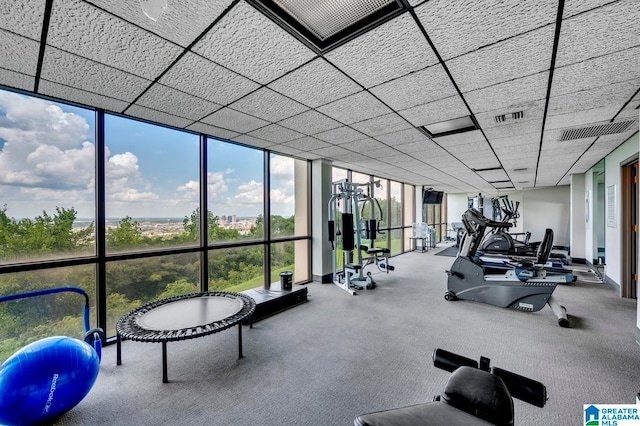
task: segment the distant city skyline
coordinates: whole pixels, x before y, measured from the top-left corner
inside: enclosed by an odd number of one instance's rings
[[[94,218],[95,200],[95,111],[0,90],[0,207],[7,205],[7,216],[18,218],[32,218],[46,212],[52,216],[56,207],[76,208],[78,218]],[[105,124],[106,166],[106,212],[108,217],[187,217],[198,207],[199,145],[198,135],[107,114]],[[209,210],[218,216],[256,217],[263,212],[263,152],[210,138],[208,145],[208,186]],[[294,214],[293,158],[274,155],[271,162],[271,213],[288,217]]]

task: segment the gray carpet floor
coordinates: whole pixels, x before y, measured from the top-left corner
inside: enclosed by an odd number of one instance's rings
[[[89,395],[76,407],[56,421],[56,425],[265,425],[350,425],[358,414],[429,401],[442,390],[449,373],[432,366],[430,353],[438,347],[477,359],[484,354],[494,365],[540,381],[547,386],[549,401],[543,409],[515,400],[516,425],[583,425],[583,403],[633,403],[640,388],[640,349],[635,341],[636,301],[619,298],[582,265],[577,283],[557,287],[554,297],[567,308],[573,328],[560,328],[549,307],[531,314],[465,301],[445,302],[446,272],[455,258],[434,255],[437,251],[413,252],[392,258],[393,272],[373,274],[378,286],[353,296],[332,284],[309,284],[309,302],[256,323],[253,329],[243,328],[245,358],[237,359],[237,329],[193,340],[168,344],[168,385],[161,382],[161,344],[123,342],[123,364],[116,367],[115,344],[105,348],[99,376]]]

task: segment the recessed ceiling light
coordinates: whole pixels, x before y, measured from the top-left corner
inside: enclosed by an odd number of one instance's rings
[[[514,168],[513,171],[516,172],[525,171],[529,169],[527,167],[523,167],[521,168]]]
[[[430,137],[433,138],[476,130],[479,128],[473,116],[466,116],[444,121],[419,127]]]
[[[283,28],[319,53],[324,53],[353,38],[383,23],[405,11],[404,1],[398,0],[246,0],[251,4]]]

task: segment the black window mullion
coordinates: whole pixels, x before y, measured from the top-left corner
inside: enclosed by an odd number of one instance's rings
[[[199,223],[200,223],[199,230],[201,252],[200,253],[200,286],[202,291],[208,291],[208,258],[209,254],[208,245],[208,182],[207,176],[208,164],[208,148],[206,135],[200,133],[200,160],[199,162],[200,168],[199,172],[200,176],[200,191],[199,210],[200,214]]]
[[[98,326],[107,331],[107,287],[106,276],[106,196],[105,192],[106,182],[106,168],[105,115],[105,111],[97,108],[96,113],[95,140],[95,212],[96,216],[95,235],[97,261],[96,266],[96,313]]]

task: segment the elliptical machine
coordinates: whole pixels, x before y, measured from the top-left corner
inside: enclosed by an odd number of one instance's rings
[[[559,282],[568,282],[572,279],[565,275],[547,274],[543,266],[549,256],[553,242],[547,238],[542,242],[536,262],[532,264],[519,264],[507,269],[489,264],[476,257],[476,253],[487,228],[492,227],[507,229],[512,224],[501,222],[494,222],[485,217],[477,209],[469,209],[462,217],[466,233],[458,256],[448,272],[447,290],[444,297],[446,301],[460,300],[469,300],[501,307],[531,312],[537,311],[548,304],[556,316],[561,327],[571,327],[565,309],[551,296]]]

